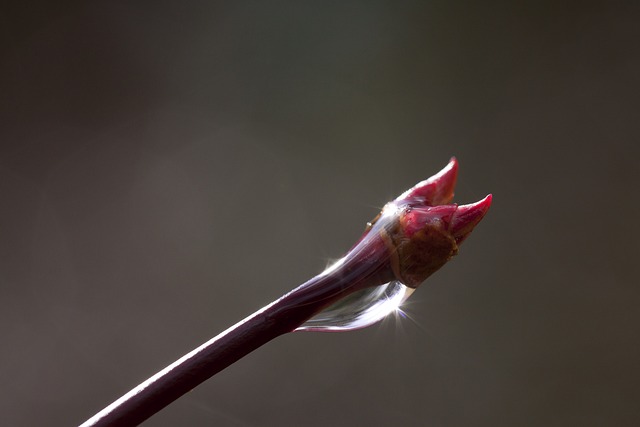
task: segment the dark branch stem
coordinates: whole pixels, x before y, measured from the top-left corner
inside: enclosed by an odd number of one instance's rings
[[[332,303],[357,290],[386,283],[394,279],[393,273],[389,263],[389,249],[379,236],[370,236],[355,247],[338,267],[317,276],[203,344],[142,383],[85,422],[82,426],[131,426],[141,423],[201,383],[254,350],[280,335],[293,331],[311,317]]]

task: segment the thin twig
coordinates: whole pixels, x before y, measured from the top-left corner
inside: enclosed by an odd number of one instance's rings
[[[457,161],[453,159],[440,173],[417,185],[386,205],[382,212],[367,227],[362,237],[350,251],[332,267],[195,349],[142,383],[85,422],[81,427],[116,426],[131,426],[139,424],[193,388],[249,353],[280,335],[293,331],[323,309],[357,291],[397,280],[407,286],[415,288],[456,254],[460,243],[466,238],[486,213],[491,203],[491,195],[474,204],[459,206],[450,204],[457,175]]]
[[[381,285],[394,279],[394,274],[388,261],[389,252],[382,239],[368,239],[353,253],[367,255],[347,257],[340,268],[314,278],[267,306],[231,327],[181,358],[142,383],[85,422],[82,426],[130,426],[139,424],[181,396],[220,371],[274,338],[294,330],[322,309],[352,292],[368,287]]]

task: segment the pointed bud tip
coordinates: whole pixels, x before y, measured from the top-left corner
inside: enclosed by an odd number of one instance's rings
[[[469,235],[475,227],[481,221],[488,211],[491,205],[492,199],[492,194],[489,194],[483,199],[475,203],[459,206],[452,218],[449,229],[458,244],[462,243]]]
[[[457,180],[458,162],[455,157],[451,157],[449,162],[440,172],[421,182],[411,189],[400,196],[397,200],[407,200],[413,198],[423,199],[425,205],[430,206],[444,205],[450,203],[453,198],[455,185]]]
[[[459,164],[455,157],[451,157],[450,161],[448,163],[442,170],[425,181],[426,182],[435,183],[438,188],[449,188],[452,193],[456,182]]]

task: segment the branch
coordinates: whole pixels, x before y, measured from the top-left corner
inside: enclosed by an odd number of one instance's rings
[[[294,331],[321,311],[355,292],[397,281],[411,288],[415,288],[456,254],[460,243],[465,239],[488,211],[491,201],[491,195],[474,204],[459,206],[451,204],[457,173],[457,162],[454,157],[441,172],[415,186],[384,207],[382,211],[367,227],[362,237],[343,258],[320,274],[211,339],[154,375],[87,420],[81,427],[97,426],[131,426],[139,424],[201,383],[262,345],[283,334]]]

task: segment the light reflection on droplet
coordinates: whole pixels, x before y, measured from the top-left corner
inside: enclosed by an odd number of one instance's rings
[[[393,313],[402,315],[401,304],[413,293],[414,289],[406,286],[398,281],[393,281],[384,285],[355,292],[322,311],[295,330],[298,331],[345,331],[363,328],[378,322]]]

